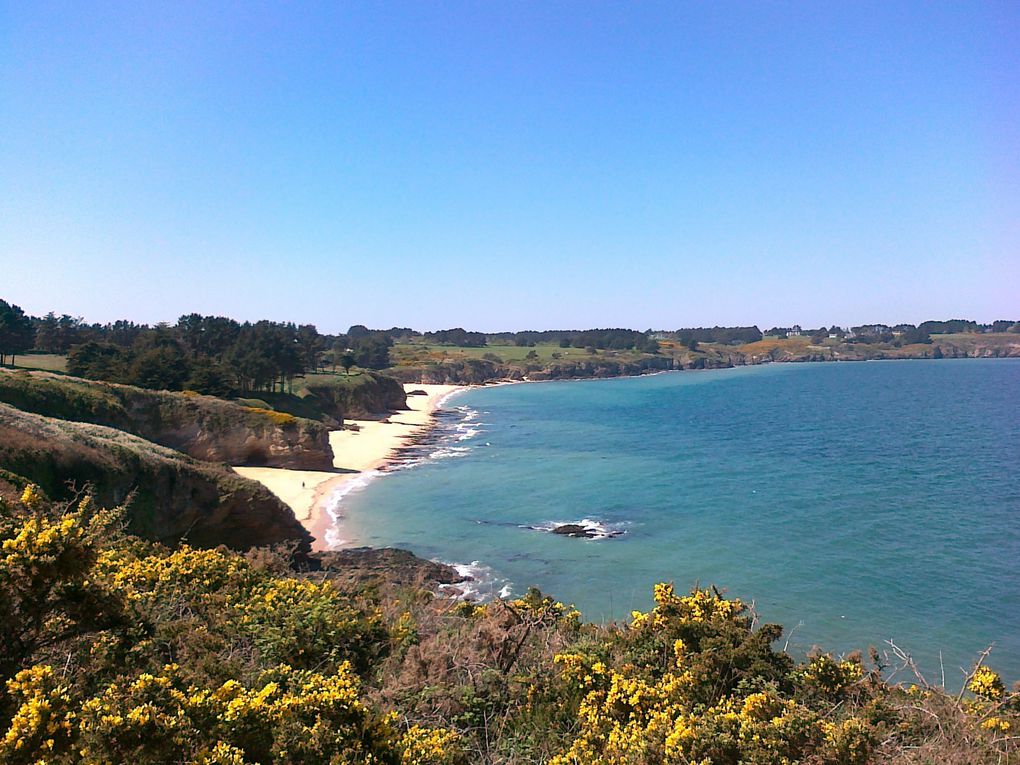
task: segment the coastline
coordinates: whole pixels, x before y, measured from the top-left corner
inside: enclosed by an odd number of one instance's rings
[[[402,383],[405,393],[420,390],[427,395],[407,396],[408,410],[399,410],[377,419],[346,420],[344,429],[330,431],[329,440],[334,456],[334,471],[318,471],[263,467],[233,467],[235,472],[262,484],[292,509],[296,518],[313,537],[312,550],[319,551],[342,548],[346,541],[338,536],[339,522],[338,506],[346,494],[364,485],[393,463],[399,450],[427,433],[436,423],[432,415],[453,395],[472,388],[523,384],[604,381],[655,376],[683,372],[716,372],[775,363],[825,363],[821,361],[797,360],[776,360],[701,369],[661,369],[621,375],[533,379],[502,379],[472,384],[432,383]],[[878,358],[872,359],[828,359],[824,361],[917,361],[934,359]]]
[[[433,412],[438,409],[453,395],[468,388],[463,385],[405,383],[404,392],[424,391],[426,395],[407,395],[408,410],[396,411],[381,419],[345,421],[345,429],[330,431],[329,436],[336,471],[312,471],[262,467],[234,467],[235,472],[262,484],[292,509],[297,519],[314,538],[313,550],[321,551],[334,548],[339,540],[329,539],[336,526],[335,500],[368,481],[390,462],[395,451],[434,425]]]

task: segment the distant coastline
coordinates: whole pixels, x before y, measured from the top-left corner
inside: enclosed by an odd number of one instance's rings
[[[477,385],[494,383],[626,377],[665,371],[682,371],[731,368],[774,363],[785,363],[972,358],[1020,358],[1020,333],[934,335],[929,343],[916,343],[907,345],[850,343],[835,339],[816,342],[808,337],[775,338],[767,337],[755,342],[730,345],[723,343],[695,343],[690,347],[664,340],[660,341],[658,353],[637,353],[633,351],[599,350],[589,354],[558,357],[558,351],[540,346],[535,358],[503,358],[497,353],[478,354],[487,348],[496,351],[517,350],[491,346],[476,348],[430,346],[430,359],[422,362],[405,349],[414,348],[413,342],[396,346],[396,364],[384,371],[406,383]]]

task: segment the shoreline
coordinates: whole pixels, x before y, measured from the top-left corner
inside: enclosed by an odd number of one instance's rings
[[[822,364],[834,361],[933,361],[937,359],[886,358],[882,359],[832,359],[816,361],[774,361],[699,369],[672,369],[650,370],[633,374],[608,376],[536,379],[503,379],[474,384],[403,383],[404,391],[424,390],[426,395],[407,396],[408,410],[397,410],[380,419],[346,420],[344,429],[330,431],[329,438],[334,455],[334,471],[317,471],[262,467],[233,467],[239,475],[258,481],[291,508],[296,518],[313,537],[312,550],[319,551],[343,548],[347,541],[338,536],[340,516],[337,509],[344,496],[366,484],[396,460],[398,452],[437,425],[432,415],[454,395],[469,389],[521,384],[591,382],[642,378],[682,372],[720,372],[771,364],[790,363]],[[959,357],[958,360],[983,357]],[[352,424],[358,429],[347,429]]]
[[[439,409],[454,395],[473,386],[446,384],[425,384],[407,383],[403,386],[406,394],[420,389],[427,395],[407,395],[408,409],[395,411],[380,419],[345,421],[345,429],[330,431],[329,438],[334,457],[334,471],[314,471],[261,467],[233,467],[239,475],[258,481],[291,508],[296,518],[313,537],[312,549],[320,552],[342,546],[343,541],[335,538],[338,520],[336,506],[341,498],[379,474],[392,460],[396,452],[414,438],[430,430],[435,424],[434,412]]]

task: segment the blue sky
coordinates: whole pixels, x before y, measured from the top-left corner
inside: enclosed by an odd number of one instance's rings
[[[967,317],[984,321],[1020,317],[1020,3],[474,2],[271,4],[249,3],[1,3],[0,12],[0,295],[38,315],[52,309],[96,320],[172,321],[187,312],[310,322],[329,332],[351,325],[508,329],[613,326],[668,328],[722,324],[848,324]]]

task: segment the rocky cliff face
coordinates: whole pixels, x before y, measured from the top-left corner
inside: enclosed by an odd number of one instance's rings
[[[58,420],[18,410],[0,403],[0,468],[36,483],[53,499],[65,499],[91,484],[95,500],[108,508],[127,502],[129,532],[170,545],[185,540],[197,546],[227,545],[236,549],[284,543],[293,545],[303,552],[310,548],[311,537],[294,517],[293,512],[259,483],[242,478],[222,466],[205,463],[109,427]]]
[[[599,378],[645,374],[651,372],[677,368],[671,358],[660,356],[650,356],[634,361],[625,361],[609,358],[594,357],[590,360],[576,361],[562,361],[550,364],[535,364],[513,365],[485,360],[473,359],[435,363],[422,366],[395,368],[388,372],[407,383],[472,385],[501,380],[543,380]]]
[[[510,369],[507,379],[547,380],[564,379],[602,378],[637,375],[674,368],[670,358],[655,356],[650,356],[636,361],[622,361],[614,359],[604,359],[594,358],[590,360],[564,362],[543,366],[529,366],[522,369]]]
[[[454,384],[465,385],[480,384],[505,379],[509,368],[503,364],[481,359],[468,359],[435,363],[419,366],[395,367],[386,372],[404,383],[438,384]]]
[[[239,465],[259,465],[305,469],[332,469],[333,459],[326,427],[316,422],[269,410],[247,407],[212,397],[194,394],[147,390],[130,386],[84,380],[38,372],[0,370],[0,401],[36,414],[107,426],[125,431],[200,459]]]
[[[407,408],[406,397],[401,382],[393,377],[365,371],[354,375],[307,383],[306,388],[309,394],[315,396],[324,412],[335,419],[369,417]]]

